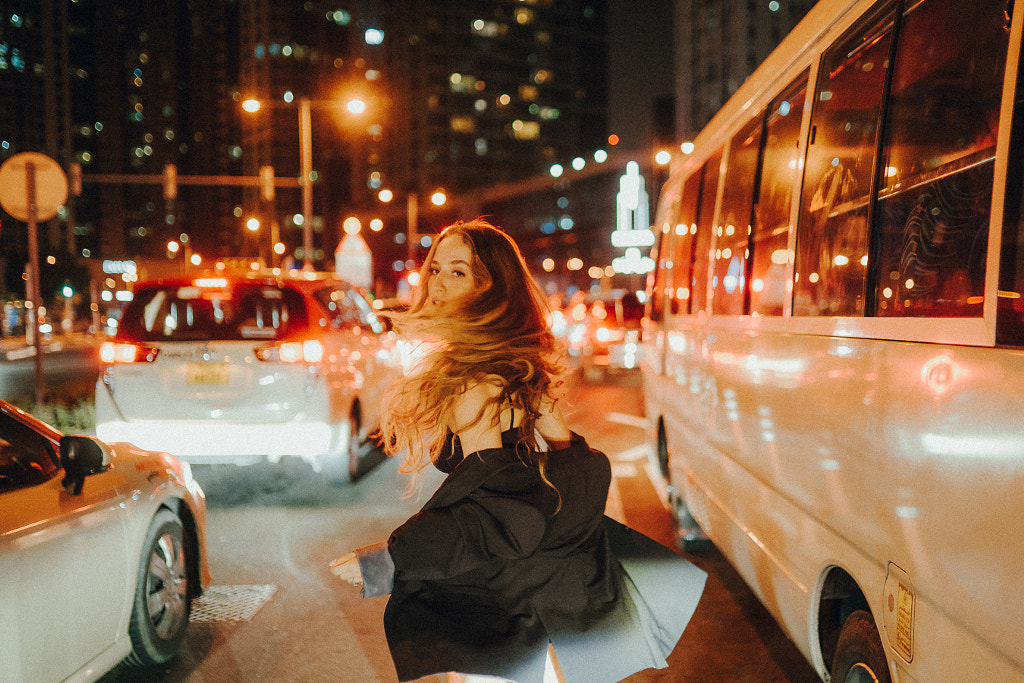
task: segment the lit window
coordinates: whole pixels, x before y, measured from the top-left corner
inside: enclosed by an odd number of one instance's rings
[[[450,129],[455,132],[470,133],[474,132],[475,128],[475,123],[472,117],[468,116],[455,116],[450,119]]]
[[[463,93],[472,92],[476,89],[477,80],[474,76],[456,73],[453,73],[449,78],[451,92]]]
[[[515,120],[512,125],[513,133],[513,137],[520,140],[525,140],[538,139],[540,132],[540,127],[538,122],[532,121]]]
[[[485,37],[495,37],[507,33],[507,26],[494,21],[489,21],[481,19],[475,19],[472,24],[472,33]]]
[[[538,88],[533,85],[519,85],[519,94],[522,99],[528,101],[537,99],[538,93]]]

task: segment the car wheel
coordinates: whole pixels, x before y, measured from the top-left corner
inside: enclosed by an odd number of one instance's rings
[[[891,683],[886,657],[877,629],[870,613],[863,610],[853,611],[844,624],[840,633],[832,663],[831,680],[837,683]]]
[[[188,588],[188,560],[183,526],[179,518],[168,509],[161,509],[155,516],[147,535],[139,568],[129,631],[132,643],[132,652],[128,659],[130,664],[145,666],[165,663],[175,655],[184,637],[189,618],[191,604]]]
[[[354,482],[362,474],[361,469],[362,463],[363,447],[364,443],[360,436],[361,432],[361,412],[357,403],[354,407],[350,419],[349,435],[347,452],[348,454],[348,480]]]
[[[344,447],[323,456],[320,465],[320,470],[325,480],[329,483],[339,485],[354,482],[360,474],[360,457],[361,453],[359,408],[358,403],[353,405],[346,427],[347,432],[344,439]]]

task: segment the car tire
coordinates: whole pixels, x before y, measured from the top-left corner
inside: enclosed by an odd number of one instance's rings
[[[188,583],[189,552],[184,537],[184,529],[180,519],[172,512],[164,508],[157,512],[147,534],[139,567],[129,631],[133,649],[127,660],[131,665],[148,666],[162,664],[174,657],[184,637],[189,620],[191,605]]]
[[[856,610],[848,617],[841,629],[832,663],[831,680],[835,683],[891,683],[885,652],[870,612],[863,610]]]
[[[359,407],[356,403],[352,408],[345,428],[347,432],[344,441],[344,447],[323,456],[320,465],[320,470],[323,477],[328,483],[335,485],[341,485],[354,482],[360,474],[361,443],[359,438],[360,428]]]

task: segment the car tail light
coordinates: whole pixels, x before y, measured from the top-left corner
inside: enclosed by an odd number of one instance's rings
[[[141,362],[153,362],[159,353],[158,348],[128,343],[119,343],[108,341],[102,344],[100,348],[100,361],[107,364],[125,364]]]
[[[254,352],[258,359],[265,362],[302,363],[317,363],[322,360],[324,351],[321,342],[317,340],[306,340],[302,341],[283,342],[270,346],[257,348]]]

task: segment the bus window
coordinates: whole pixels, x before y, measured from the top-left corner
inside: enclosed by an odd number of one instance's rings
[[[893,14],[890,3],[884,11],[876,10],[822,55],[815,93],[798,227],[793,309],[794,315],[858,315],[863,313],[867,265],[869,196],[884,82],[889,58]]]
[[[765,141],[757,202],[755,208],[750,273],[750,313],[758,315],[782,315],[787,282],[788,244],[790,229],[790,212],[794,188],[797,186],[799,165],[798,144],[808,76],[806,71],[780,95],[773,100],[767,112]]]
[[[654,271],[648,276],[649,316],[651,320],[657,322],[662,320],[664,315],[666,299],[669,295],[665,269],[665,261],[670,256],[670,231],[679,212],[680,190],[681,181],[672,177],[662,186],[655,220],[661,224],[655,235],[657,241],[653,255],[656,265]]]
[[[925,0],[910,4],[901,23],[884,132],[883,173],[877,213],[879,244],[875,314],[881,316],[981,316],[983,312],[985,269],[996,138],[1008,37],[1003,0],[977,0],[971,4],[952,0]]]
[[[673,275],[670,282],[672,299],[672,313],[677,314],[686,314],[690,312],[691,282],[691,271],[694,258],[694,238],[696,231],[696,214],[700,188],[701,173],[697,172],[690,177],[684,185],[678,221],[672,228],[673,233],[672,270]]]
[[[708,275],[713,226],[713,222],[722,154],[720,149],[706,161],[701,170],[702,179],[697,214],[694,254],[690,290],[691,304],[690,311],[696,313],[706,309],[708,294]]]
[[[665,301],[667,296],[666,278],[667,274],[665,266],[670,243],[670,234],[667,223],[657,234],[656,257],[655,255],[656,266],[653,273],[653,279],[649,281],[649,318],[654,322],[659,322],[664,319]]]
[[[715,227],[716,240],[712,278],[713,300],[712,304],[715,314],[744,314],[744,309],[749,242],[755,186],[761,142],[763,117],[759,115],[733,138],[729,149],[719,222]]]

